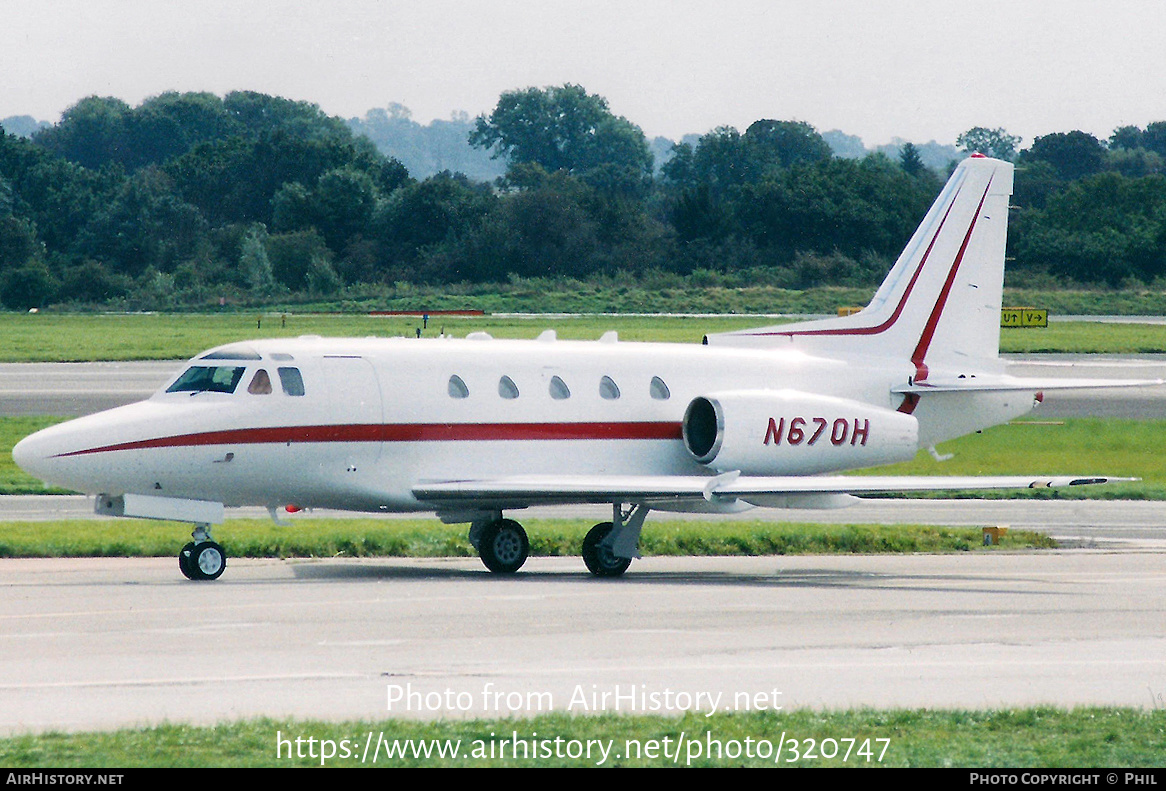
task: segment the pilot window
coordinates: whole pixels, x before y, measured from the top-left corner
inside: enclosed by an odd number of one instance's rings
[[[603,376],[600,382],[599,391],[602,398],[608,400],[614,400],[620,398],[620,391],[614,380],[607,376]]]
[[[300,370],[294,367],[281,367],[277,369],[283,391],[287,396],[303,396],[305,392],[304,384]]]
[[[499,395],[505,399],[515,399],[519,397],[519,391],[516,385],[509,376],[502,376],[499,381],[498,388]]]
[[[659,376],[654,376],[650,383],[650,392],[651,398],[658,400],[666,400],[670,398],[670,391],[666,383]]]
[[[551,378],[549,385],[549,392],[552,398],[558,400],[569,399],[571,394],[567,384],[557,375]]]
[[[249,394],[256,395],[272,394],[272,384],[269,375],[265,369],[259,369],[255,374],[250,383],[247,389]]]
[[[262,359],[261,355],[253,349],[247,346],[241,345],[233,345],[211,351],[199,358],[205,360],[223,359],[228,360],[258,360]]]
[[[448,393],[451,398],[462,399],[469,397],[469,391],[467,386],[461,378],[456,375],[452,375],[449,380],[447,388]]]
[[[192,393],[205,392],[233,393],[246,370],[244,366],[193,366],[186,371],[168,388],[166,392],[188,392]]]

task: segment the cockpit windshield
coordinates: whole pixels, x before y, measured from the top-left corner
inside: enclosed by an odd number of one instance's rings
[[[193,366],[185,371],[166,391],[170,393],[179,392],[206,392],[233,393],[238,385],[246,369],[242,366]]]

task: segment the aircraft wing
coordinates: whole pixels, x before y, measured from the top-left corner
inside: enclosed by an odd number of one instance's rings
[[[747,500],[794,495],[833,495],[936,491],[1059,488],[1138,479],[1091,476],[787,476],[765,477],[727,473],[717,476],[523,476],[465,480],[427,481],[415,485],[412,490],[418,499],[443,505],[487,504],[512,507],[520,505],[629,502],[662,503],[687,500],[724,501],[740,498]]]

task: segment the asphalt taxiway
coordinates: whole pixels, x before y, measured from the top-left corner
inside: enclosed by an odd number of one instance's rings
[[[689,710],[712,715],[745,707],[927,707],[990,708],[1044,704],[1160,707],[1166,697],[1166,552],[1075,550],[947,555],[643,559],[619,580],[591,579],[578,558],[533,558],[515,577],[492,576],[475,560],[233,560],[222,580],[208,584],[186,582],[169,559],[0,560],[0,731],[86,730],[169,722],[211,723],[255,716],[290,716],[331,721],[396,717],[451,718],[534,714],[541,710],[642,713]]]

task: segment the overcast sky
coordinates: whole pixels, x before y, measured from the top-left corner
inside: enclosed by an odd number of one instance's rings
[[[916,1],[764,0],[495,0],[488,2],[369,0],[0,0],[0,116],[25,115],[56,122],[65,108],[88,95],[116,96],[133,105],[164,91],[253,90],[316,103],[327,113],[349,118],[396,101],[408,107],[422,124],[458,111],[488,113],[504,90],[575,82],[607,98],[613,111],[640,125],[649,136],[677,137],[727,124],[742,130],[759,118],[805,120],[822,131],[838,128],[875,146],[897,136],[917,142],[953,143],[960,132],[974,126],[1002,127],[1025,138],[1078,128],[1106,139],[1116,126],[1166,120],[1166,1],[1007,0]]]

